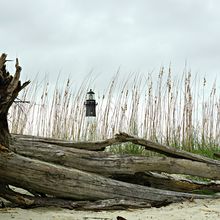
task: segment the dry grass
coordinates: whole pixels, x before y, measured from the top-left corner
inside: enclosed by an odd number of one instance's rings
[[[77,91],[73,91],[74,86],[68,78],[63,87],[59,88],[58,81],[55,86],[51,85],[46,81],[44,84],[34,81],[20,96],[20,100],[29,100],[31,104],[15,103],[10,110],[9,119],[11,132],[61,138],[73,140],[104,139],[112,136],[117,132],[122,131],[158,142],[180,147],[190,151],[207,147],[214,147],[218,145],[220,141],[220,101],[215,82],[210,91],[206,86],[206,79],[199,80],[197,76],[193,78],[190,72],[184,71],[183,75],[177,79],[172,76],[171,67],[166,70],[162,67],[157,77],[148,74],[147,76],[141,75],[130,76],[126,79],[121,80],[119,74],[114,77],[105,91],[101,91],[97,88],[94,88],[97,98],[97,119],[96,123],[92,124],[87,123],[85,116],[85,108],[84,104],[86,93],[89,89],[91,84],[90,81],[84,81]]]

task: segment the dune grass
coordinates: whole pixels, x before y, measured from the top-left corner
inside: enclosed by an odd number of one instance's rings
[[[14,103],[8,116],[11,133],[29,134],[50,137],[54,137],[78,141],[81,140],[99,140],[108,138],[121,131],[157,142],[183,149],[188,151],[208,154],[209,151],[217,150],[220,142],[220,101],[219,94],[216,88],[216,82],[210,90],[206,84],[206,79],[198,79],[198,76],[192,77],[192,73],[185,71],[180,78],[173,77],[171,68],[165,69],[162,67],[158,74],[136,75],[131,75],[127,78],[121,80],[119,74],[115,75],[109,85],[104,91],[100,91],[98,86],[92,87],[90,81],[86,79],[76,90],[70,79],[67,79],[64,85],[60,87],[58,79],[56,85],[51,85],[46,79],[42,84],[35,81],[19,95],[20,100],[27,100],[31,103]],[[87,122],[85,115],[85,109],[84,102],[86,97],[86,93],[91,86],[96,93],[96,101],[98,101],[96,122],[91,124]],[[133,152],[142,152],[142,148],[137,150],[133,149]]]

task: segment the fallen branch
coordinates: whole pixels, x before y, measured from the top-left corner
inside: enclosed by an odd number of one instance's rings
[[[116,138],[113,138],[101,141],[93,141],[79,142],[75,142],[58,139],[52,138],[38,137],[30,135],[24,135],[16,134],[12,134],[12,137],[17,140],[15,141],[18,142],[23,143],[27,142],[30,144],[36,145],[34,144],[37,143],[42,143],[56,145],[64,147],[69,148],[83,149],[91,151],[104,151],[107,146],[120,144],[123,142],[127,142],[125,141],[120,141]]]
[[[137,208],[149,208],[152,206],[149,204],[144,202],[132,200],[116,199],[101,200],[93,201],[76,201],[57,198],[51,197],[36,197],[16,192],[7,187],[0,185],[0,197],[1,197],[7,200],[24,208],[48,207],[52,206],[53,207],[58,207],[70,209],[81,210],[94,210],[92,211],[101,210],[120,209]],[[160,205],[158,202],[155,206],[160,207]]]
[[[56,145],[65,147],[70,148],[82,149],[92,151],[103,151],[107,146],[119,144],[127,142],[130,142],[134,144],[142,146],[147,150],[162,154],[173,158],[185,159],[212,164],[220,165],[220,161],[212,159],[199,155],[188,152],[175,148],[164,145],[140,138],[129,135],[125,133],[122,132],[118,134],[117,133],[115,138],[108,139],[103,141],[89,142],[76,142],[66,141],[58,139],[39,137],[27,135],[19,135],[13,134],[13,137],[16,138],[17,142],[29,142],[27,143],[34,145],[36,141],[36,143],[43,143]]]
[[[176,191],[181,192],[194,192],[198,193],[203,192],[201,193],[206,192],[210,194],[220,192],[220,185],[219,183],[211,182],[204,182],[192,180],[187,179],[180,176],[177,178],[171,175],[166,174],[162,174],[151,172],[139,172],[141,173],[136,173],[133,175],[125,175],[127,174],[116,175],[112,176],[112,178],[117,180],[135,184],[147,186],[160,189]]]
[[[138,172],[154,171],[155,172],[164,172],[172,174],[181,174],[197,176],[211,179],[216,180],[220,180],[220,166],[217,160],[216,165],[212,159],[212,163],[206,163],[183,159],[179,159],[166,157],[160,157],[156,156],[152,157],[135,156],[127,155],[114,155],[110,153],[104,152],[97,152],[80,149],[70,148],[66,148],[62,146],[48,144],[40,142],[21,141],[20,138],[17,142],[16,139],[13,144],[10,145],[10,149],[18,154],[31,158],[34,158],[43,161],[61,165],[67,167],[73,168],[84,171],[88,172],[95,173],[105,176],[111,176],[119,174],[134,174]]]

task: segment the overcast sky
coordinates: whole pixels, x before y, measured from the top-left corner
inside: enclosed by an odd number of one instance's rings
[[[214,0],[91,0],[0,0],[0,52],[6,52],[11,60],[19,56],[23,70],[23,77],[31,78],[39,72],[42,77],[46,74],[50,75],[50,80],[60,72],[66,76],[70,75],[74,80],[83,78],[91,71],[101,79],[106,79],[106,75],[114,75],[120,65],[121,74],[128,74],[132,72],[139,72],[145,74],[154,70],[156,74],[162,65],[167,66],[171,63],[175,74],[182,74],[186,62],[193,73],[214,77],[220,73],[220,0]]]

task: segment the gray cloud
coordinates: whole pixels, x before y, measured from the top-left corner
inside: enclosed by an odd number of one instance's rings
[[[131,1],[127,0],[59,0],[40,0],[36,1],[24,0],[15,1],[9,0],[5,1],[0,0],[0,43],[2,52],[7,52],[11,58],[19,57],[24,67],[24,77],[40,72],[43,76],[46,72],[50,75],[56,74],[60,71],[66,74],[71,74],[73,78],[78,79],[82,78],[92,69],[104,79],[107,75],[114,74],[120,65],[124,74],[135,71],[148,72],[154,69],[159,69],[162,64],[168,66],[170,62],[179,74],[183,69],[186,59],[192,71],[216,76],[220,70],[220,47],[219,43],[220,33],[219,27],[220,23],[220,2],[216,0],[146,0]]]

